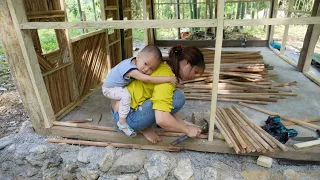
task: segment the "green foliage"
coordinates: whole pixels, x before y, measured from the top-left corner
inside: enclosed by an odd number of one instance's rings
[[[43,53],[47,53],[58,49],[58,44],[55,32],[53,29],[40,29],[38,31],[40,42],[42,49]]]
[[[4,56],[4,52],[2,47],[2,43],[0,41],[0,56]]]
[[[143,41],[144,39],[144,33],[143,29],[133,29],[133,39],[136,41]]]

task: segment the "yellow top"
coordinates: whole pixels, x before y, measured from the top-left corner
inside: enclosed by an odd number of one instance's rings
[[[173,101],[172,103],[173,91],[175,90],[175,86],[170,83],[157,84],[147,83],[138,80],[134,80],[128,85],[127,86],[128,90],[131,95],[131,108],[135,109],[135,111],[138,107],[138,106],[142,105],[145,100],[150,99],[153,104],[153,109],[155,110],[159,110],[167,112],[171,112],[173,108]],[[175,76],[171,69],[167,64],[166,62],[162,62],[158,67],[151,75],[152,76]]]

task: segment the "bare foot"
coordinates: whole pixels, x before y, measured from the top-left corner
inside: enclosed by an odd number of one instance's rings
[[[157,143],[157,142],[161,141],[161,138],[156,134],[154,129],[151,127],[149,127],[143,130],[141,130],[141,132],[147,140],[153,143]]]

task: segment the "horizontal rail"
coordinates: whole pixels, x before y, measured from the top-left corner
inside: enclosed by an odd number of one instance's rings
[[[170,20],[125,20],[103,21],[81,22],[32,22],[24,23],[20,24],[20,29],[104,29],[108,28],[119,29],[150,28],[167,28],[190,27],[217,27],[217,19],[172,19]],[[224,26],[246,26],[269,25],[282,25],[305,24],[320,24],[320,17],[301,17],[299,18],[280,18],[258,19],[252,19],[230,20],[224,20]]]

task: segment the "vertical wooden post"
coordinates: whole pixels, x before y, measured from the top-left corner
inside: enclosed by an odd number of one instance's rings
[[[19,25],[21,23],[27,22],[27,17],[23,1],[19,0],[0,0],[0,22],[1,26],[0,31],[0,35],[2,40],[5,53],[8,59],[11,71],[15,78],[16,83],[25,108],[26,108],[28,114],[37,133],[44,134],[49,133],[49,130],[44,128],[50,128],[55,118],[51,104],[41,72],[37,57],[32,40],[30,30],[20,30]]]
[[[300,52],[299,60],[297,66],[297,70],[301,72],[302,72],[303,68],[303,67],[305,64],[305,62],[309,45],[309,44],[311,37],[314,25],[313,24],[309,24],[311,25],[308,25],[307,31],[305,35],[303,46]],[[311,16],[317,16],[318,9],[319,9],[320,0],[315,0],[313,6],[312,13],[311,11]]]
[[[224,18],[224,0],[218,0],[218,5],[217,12],[218,10],[217,17],[217,26],[216,39],[215,46],[214,67],[213,77],[212,92],[211,105],[210,122],[208,141],[213,141],[214,131],[214,126],[216,110],[217,100],[218,83],[219,79],[220,67],[221,58],[222,44],[223,38]]]
[[[75,96],[75,99],[78,99],[79,97],[78,83],[76,78],[76,74],[74,66],[73,48],[72,47],[70,31],[69,29],[66,29],[66,33],[67,43],[69,55],[70,61],[72,64],[70,68],[69,74],[72,80],[73,86],[73,92]],[[68,22],[67,9],[66,11],[67,7],[65,1],[66,0],[60,0],[61,10],[64,10],[65,12],[65,22]]]
[[[179,0],[176,0],[176,4],[177,2],[176,7],[176,13],[177,19],[180,19],[180,6],[179,2],[180,4]],[[180,32],[181,30],[179,26],[178,31],[178,39],[181,39],[181,35]],[[205,32],[206,34],[206,31]]]
[[[106,34],[105,38],[106,44],[107,64],[107,72],[104,73],[106,77],[107,73],[109,73],[111,69],[110,51],[109,46],[108,33],[108,29],[107,28],[105,34]],[[101,18],[104,22],[106,19],[105,9],[105,5],[104,0],[100,0],[101,17]]]
[[[280,51],[280,55],[283,55],[284,53],[285,48],[288,34],[289,30],[289,25],[285,25],[284,35],[283,36],[282,43]],[[290,18],[292,13],[293,9],[294,0],[289,0],[289,4],[287,17]]]
[[[272,1],[271,12],[271,18],[276,18],[277,16],[278,4],[278,0],[270,0]],[[269,46],[271,45],[269,44],[273,41],[274,31],[274,25],[271,25],[269,29],[268,45]]]
[[[307,52],[304,64],[302,71],[303,73],[307,73],[308,72],[311,65],[312,59],[312,55],[313,57],[315,47],[319,38],[320,32],[320,24],[314,24],[313,27],[311,37],[309,43]],[[318,16],[320,16],[320,3],[318,3],[317,17]]]
[[[146,20],[147,20],[147,3],[146,1],[148,0],[143,0],[143,19]],[[144,43],[145,45],[149,45],[148,30],[149,29],[144,28]]]

